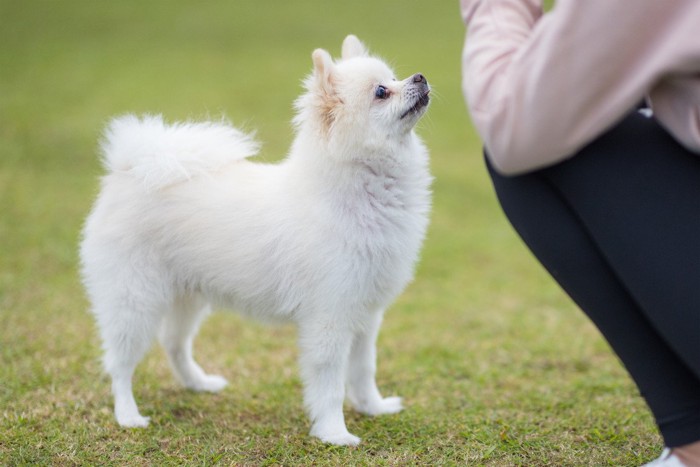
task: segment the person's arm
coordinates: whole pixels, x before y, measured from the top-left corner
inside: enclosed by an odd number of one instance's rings
[[[698,27],[700,23],[700,0],[636,0],[632,2],[617,0],[559,0],[551,12],[541,16],[541,0],[461,0],[462,13],[468,30],[463,56],[463,87],[473,121],[486,146],[494,166],[503,174],[516,174],[547,166],[567,158],[608,128],[633,108],[663,76],[676,71],[687,72],[688,63],[700,58]]]

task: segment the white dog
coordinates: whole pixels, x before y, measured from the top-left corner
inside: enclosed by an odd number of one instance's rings
[[[356,445],[360,439],[347,431],[342,410],[345,396],[360,413],[374,415],[399,412],[402,408],[400,397],[382,398],[375,382],[376,357],[375,344],[384,310],[411,280],[427,225],[430,205],[428,153],[412,129],[428,106],[430,88],[421,73],[398,82],[387,64],[369,55],[361,42],[352,34],[343,42],[341,59],[335,62],[324,49],[312,52],[314,71],[306,80],[306,92],[297,101],[296,138],[287,159],[277,164],[252,163],[245,158],[254,155],[258,146],[250,137],[222,122],[165,124],[160,117],[121,117],[110,123],[102,146],[107,173],[102,180],[101,191],[84,228],[81,250],[83,278],[103,341],[105,370],[111,375],[116,419],[124,427],[145,427],[150,420],[139,413],[132,391],[132,374],[157,334],[176,376],[184,386],[196,391],[220,391],[226,384],[224,377],[206,374],[192,357],[192,340],[211,305],[231,308],[257,318],[292,322],[298,325],[301,369],[305,404],[312,422],[311,435],[333,444]]]

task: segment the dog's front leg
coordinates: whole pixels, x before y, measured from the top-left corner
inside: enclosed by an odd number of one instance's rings
[[[361,440],[349,432],[345,424],[343,405],[345,393],[345,382],[352,339],[352,332],[347,326],[333,322],[332,317],[325,316],[321,317],[315,316],[307,323],[301,323],[299,327],[300,362],[301,374],[304,386],[304,399],[312,424],[310,434],[328,443],[339,445],[357,445]]]
[[[347,383],[348,397],[349,401],[358,412],[368,415],[375,415],[396,413],[402,410],[402,401],[400,397],[393,397],[383,398],[376,384],[376,342],[383,316],[383,312],[378,312],[371,316],[366,327],[356,332],[353,342],[349,362]]]

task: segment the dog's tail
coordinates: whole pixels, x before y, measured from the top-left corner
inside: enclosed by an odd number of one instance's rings
[[[259,144],[251,136],[240,131],[225,122],[178,123],[174,124],[166,124],[160,116],[146,116],[139,118],[133,115],[127,115],[113,119],[106,129],[101,146],[103,164],[109,172],[124,172],[132,174],[150,191],[157,190],[188,179],[200,174],[210,173],[233,161],[242,159],[255,155],[259,149]]]

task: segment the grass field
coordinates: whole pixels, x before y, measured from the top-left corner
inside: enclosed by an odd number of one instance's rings
[[[651,418],[624,370],[588,321],[555,286],[512,233],[497,205],[481,162],[479,145],[467,118],[460,90],[459,60],[463,31],[456,2],[386,1],[325,2],[318,0],[279,2],[251,0],[197,2],[120,0],[113,2],[79,1],[0,0],[0,465],[534,465],[637,465],[657,455],[661,444]],[[291,140],[292,104],[311,65],[310,52],[318,46],[337,54],[344,35],[354,33],[394,65],[400,78],[419,71],[426,75],[437,96],[418,130],[431,151],[435,179],[432,223],[414,283],[388,312],[379,342],[379,382],[385,393],[403,395],[407,409],[400,414],[373,419],[347,411],[349,429],[364,440],[358,448],[328,447],[308,437],[297,372],[294,329],[261,326],[231,314],[217,313],[204,326],[195,348],[206,369],[225,375],[232,384],[219,395],[185,393],[174,383],[161,350],[154,349],[136,372],[135,389],[143,414],[152,416],[152,426],[145,430],[118,429],[112,417],[109,384],[99,365],[99,344],[77,274],[77,246],[80,228],[98,187],[97,140],[108,117],[130,111],[163,113],[169,120],[223,115],[256,133],[265,144],[261,159],[276,160],[283,156]]]

